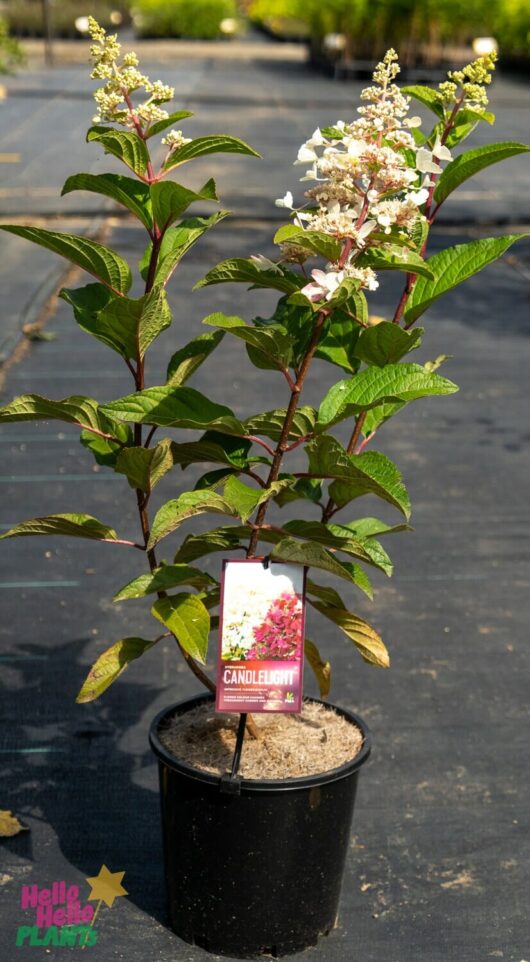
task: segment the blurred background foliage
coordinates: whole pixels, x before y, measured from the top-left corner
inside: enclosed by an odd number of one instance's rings
[[[60,37],[82,36],[74,23],[91,13],[107,28],[133,26],[137,36],[212,39],[242,33],[246,21],[279,39],[307,41],[313,51],[321,49],[326,35],[342,35],[341,57],[375,61],[389,45],[398,48],[403,64],[433,63],[452,59],[451,52],[456,47],[468,47],[476,36],[493,36],[499,44],[501,59],[529,58],[530,54],[530,0],[47,0],[50,6],[54,35]],[[43,30],[43,0],[0,0],[0,13],[12,34],[19,36],[40,36]]]

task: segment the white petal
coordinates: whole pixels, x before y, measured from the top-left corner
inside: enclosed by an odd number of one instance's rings
[[[420,127],[422,123],[422,118],[416,115],[406,119],[404,123],[407,127],[412,128]]]
[[[440,145],[434,147],[433,153],[438,159],[445,160],[452,160],[452,155],[450,150],[446,146]]]
[[[301,293],[305,295],[310,301],[319,300],[324,296],[324,291],[318,284],[312,283],[308,283],[305,287],[301,289]]]
[[[433,157],[432,152],[421,147],[416,154],[416,166],[418,170],[423,173],[440,173],[440,166],[434,163],[432,157]]]
[[[318,159],[316,152],[310,147],[306,144],[303,144],[300,148],[298,152],[297,159],[294,164],[301,164],[310,163]]]
[[[418,191],[412,191],[406,194],[405,199],[409,201],[417,206],[420,206],[427,201],[429,194],[429,190],[423,188]]]
[[[293,196],[291,191],[287,191],[283,198],[280,198],[275,201],[275,205],[282,208],[293,209]]]
[[[322,134],[320,128],[317,127],[313,133],[307,144],[313,146],[320,146],[324,144],[324,139]]]
[[[250,258],[259,269],[263,271],[270,270],[276,273],[282,273],[282,272],[278,265],[265,256],[260,254],[261,255],[251,255]]]

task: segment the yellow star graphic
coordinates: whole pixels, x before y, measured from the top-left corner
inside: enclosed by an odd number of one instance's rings
[[[99,875],[85,879],[92,888],[87,900],[104,901],[108,907],[112,907],[116,898],[129,894],[121,884],[125,873],[124,871],[112,873],[105,865],[102,865]]]

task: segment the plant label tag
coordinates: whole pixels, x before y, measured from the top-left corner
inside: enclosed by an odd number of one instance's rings
[[[221,593],[216,712],[301,712],[302,703],[305,612],[305,567],[298,565],[250,560],[224,560]]]

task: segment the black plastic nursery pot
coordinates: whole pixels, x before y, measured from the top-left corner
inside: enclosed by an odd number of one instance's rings
[[[193,768],[172,755],[161,743],[157,732],[171,716],[183,714],[212,698],[205,694],[167,708],[153,720],[149,740],[159,763],[165,867],[171,927],[179,937],[210,952],[241,958],[255,958],[261,955],[283,956],[315,945],[320,935],[327,934],[335,926],[359,771],[370,754],[370,734],[363,720],[348,710],[333,708],[363,731],[364,742],[358,756],[340,767],[314,776],[273,781],[241,779],[239,785],[227,784],[227,779]]]

